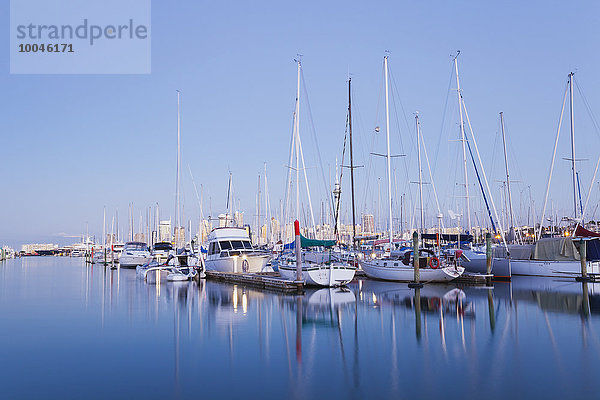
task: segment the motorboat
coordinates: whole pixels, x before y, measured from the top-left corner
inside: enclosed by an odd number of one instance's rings
[[[150,262],[152,258],[150,252],[146,243],[142,242],[127,242],[124,247],[119,260],[121,267],[128,268],[134,268],[140,265],[143,265]]]
[[[194,265],[181,265],[178,258],[171,254],[164,263],[153,260],[145,264],[136,267],[136,273],[139,278],[146,280],[152,276],[151,272],[154,272],[159,275],[163,272],[166,272],[167,281],[187,281],[193,279],[197,276],[198,272]]]
[[[166,261],[169,256],[173,250],[172,244],[168,242],[158,242],[154,244],[152,251],[152,257],[160,263]]]
[[[210,271],[227,272],[268,272],[273,270],[267,264],[271,255],[255,248],[252,244],[248,233],[246,229],[237,227],[219,227],[213,229],[209,235],[207,240],[208,246],[208,252],[206,256],[205,263],[206,270]]]

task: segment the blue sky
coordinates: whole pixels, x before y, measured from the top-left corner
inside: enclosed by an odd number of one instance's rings
[[[461,86],[491,183],[503,178],[498,143],[498,111],[504,111],[517,192],[530,185],[539,216],[567,73],[576,69],[576,79],[595,113],[600,105],[599,7],[596,2],[477,2],[473,1],[395,2],[242,2],[152,2],[152,73],[148,75],[9,75],[9,38],[3,37],[0,59],[0,112],[2,192],[0,199],[0,244],[46,241],[65,242],[56,233],[81,234],[89,223],[90,232],[101,234],[103,205],[111,217],[117,209],[124,225],[129,201],[139,210],[160,203],[162,218],[174,213],[176,128],[176,88],[182,91],[183,190],[186,217],[197,219],[198,207],[188,169],[192,170],[197,185],[204,188],[204,214],[216,214],[225,210],[228,172],[232,171],[236,198],[248,223],[254,214],[257,179],[267,161],[271,202],[274,209],[283,197],[296,84],[295,54],[302,54],[304,73],[325,175],[329,179],[342,150],[347,104],[347,75],[352,75],[357,164],[369,165],[369,151],[385,152],[383,135],[373,138],[375,125],[385,126],[380,93],[383,56],[388,49],[396,99],[401,100],[407,121],[396,103],[399,124],[392,122],[392,152],[409,154],[405,161],[412,166],[416,161],[412,145],[413,113],[418,110],[430,157],[437,155],[435,179],[439,195],[451,209],[456,195],[458,143],[448,141],[457,135],[456,93],[450,93],[443,131],[441,129],[452,63],[451,55],[460,49]],[[587,189],[597,157],[600,139],[576,91],[577,157],[590,159],[580,164],[582,182]],[[563,129],[551,195],[556,209],[570,210],[570,173],[567,162],[559,158],[569,156],[568,130]],[[307,113],[300,120],[315,207],[323,196]],[[373,185],[378,176],[386,183],[383,160],[371,160],[376,166],[368,177],[365,169],[359,171],[357,190],[371,209],[378,197]],[[403,161],[395,161],[397,193],[408,193]],[[4,32],[8,31],[9,2],[0,4]],[[590,214],[600,196],[596,184]],[[513,193],[513,203],[524,200]],[[344,193],[349,193],[345,174]],[[415,181],[414,167],[408,174]],[[344,219],[349,217],[346,201]]]

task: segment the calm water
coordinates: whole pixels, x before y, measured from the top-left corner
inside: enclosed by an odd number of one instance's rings
[[[600,373],[600,285],[548,279],[516,279],[510,284],[496,283],[493,289],[427,284],[418,297],[404,284],[362,280],[353,282],[347,290],[310,290],[303,296],[291,296],[214,282],[188,283],[146,283],[136,278],[134,270],[113,270],[100,266],[88,267],[78,258],[38,257],[0,262],[0,398],[11,398],[127,398],[408,398],[460,397],[513,400],[508,396],[558,398],[596,395],[595,382]]]

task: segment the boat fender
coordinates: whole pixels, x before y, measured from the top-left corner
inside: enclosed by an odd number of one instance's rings
[[[434,256],[430,258],[429,263],[430,268],[435,269],[439,268],[440,264],[439,258]]]

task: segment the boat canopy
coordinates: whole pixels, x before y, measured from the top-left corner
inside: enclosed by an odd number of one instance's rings
[[[457,241],[459,235],[455,234],[440,234],[442,235],[437,234],[436,233],[432,234],[423,233],[421,236],[423,240],[437,240],[438,236],[439,235],[439,240],[444,241]],[[461,242],[472,242],[473,240],[473,236],[469,234],[461,234],[460,237]]]
[[[580,237],[600,237],[600,234],[586,229],[580,225],[578,225],[575,231],[575,236]]]
[[[300,234],[301,242],[301,248],[316,247],[331,247],[336,244],[336,240],[323,240],[311,239],[307,238]],[[292,241],[284,246],[284,250],[295,249],[295,241]]]
[[[568,237],[558,237],[554,238],[542,238],[535,244],[531,258],[534,260],[549,261],[576,261],[580,260],[579,250],[575,246],[572,239]]]

